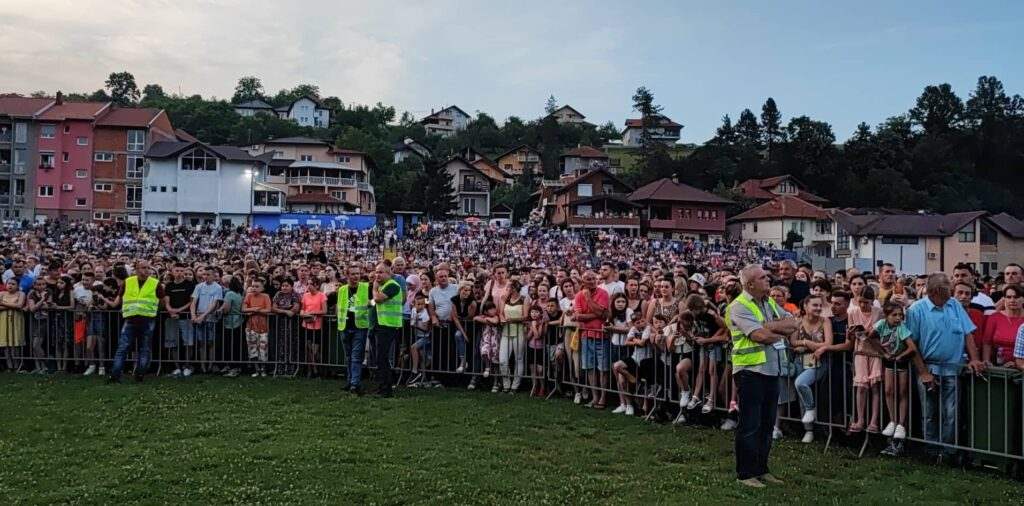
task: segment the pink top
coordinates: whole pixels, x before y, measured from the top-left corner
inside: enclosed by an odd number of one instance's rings
[[[326,312],[326,296],[324,292],[317,292],[315,295],[309,292],[302,294],[301,301],[302,311],[307,313],[318,312],[322,314]],[[307,329],[314,330],[319,330],[322,326],[322,315],[316,317],[302,320],[302,326]]]
[[[848,329],[858,325],[863,326],[865,332],[869,332],[873,329],[876,322],[882,318],[882,310],[876,306],[872,306],[871,312],[866,314],[861,310],[859,305],[855,305],[850,307],[847,312],[848,318]],[[855,344],[855,352],[861,351],[862,342],[858,341]]]
[[[990,345],[999,349],[998,360],[1000,364],[1013,361],[1013,350],[1015,343],[1018,329],[1024,324],[1024,316],[1020,317],[1011,317],[1001,312],[996,312],[987,317],[981,337],[981,343]]]
[[[601,339],[606,337],[602,331],[604,324],[604,320],[600,318],[584,321],[578,321],[579,328],[583,329],[582,338]],[[597,286],[591,296],[595,304],[606,311],[609,307],[609,298],[608,293],[603,289]],[[587,298],[584,291],[580,290],[574,298],[573,306],[576,314],[589,313]]]

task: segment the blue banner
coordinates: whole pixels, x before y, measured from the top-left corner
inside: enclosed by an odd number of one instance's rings
[[[317,214],[295,213],[286,213],[278,215],[254,215],[254,225],[269,231],[275,231],[279,228],[284,227],[296,228],[300,227],[334,229],[341,229],[364,230],[372,228],[376,225],[376,215],[348,214]]]

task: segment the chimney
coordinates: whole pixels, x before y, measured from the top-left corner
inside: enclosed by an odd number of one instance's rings
[[[55,104],[58,105],[62,105],[63,103],[63,95],[61,91],[57,91],[56,96]]]
[[[671,181],[676,184],[679,184],[679,179],[677,175],[673,175],[671,178]]]

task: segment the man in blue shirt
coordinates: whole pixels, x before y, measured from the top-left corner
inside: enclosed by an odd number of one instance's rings
[[[968,367],[976,374],[981,374],[986,366],[980,361],[973,335],[976,328],[961,305],[951,297],[952,287],[949,279],[944,273],[934,273],[927,278],[927,296],[915,302],[907,312],[906,326],[919,351],[913,358],[918,375],[918,386],[924,419],[923,426],[925,440],[952,446],[956,440],[957,420],[958,376],[963,365],[963,356],[965,348],[969,358]],[[943,445],[942,453],[952,456],[956,449]]]

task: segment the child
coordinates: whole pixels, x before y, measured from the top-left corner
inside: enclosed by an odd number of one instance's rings
[[[474,317],[474,321],[483,325],[480,341],[480,353],[483,364],[483,372],[482,376],[486,378],[490,376],[493,367],[497,365],[499,360],[498,326],[500,322],[496,305],[491,301],[486,301],[483,306],[483,314]],[[492,389],[492,393],[498,393],[499,389],[498,379],[496,377]]]
[[[882,432],[884,436],[892,438],[888,447],[882,451],[882,455],[897,456],[902,452],[902,445],[905,438],[909,404],[909,360],[917,351],[914,341],[910,340],[910,332],[903,323],[905,317],[903,304],[899,300],[887,302],[883,308],[884,319],[879,320],[871,331],[869,343],[878,347],[875,351],[883,356],[885,402],[890,419],[889,423]]]
[[[849,429],[849,433],[856,433],[865,429],[865,419],[869,397],[871,401],[871,413],[867,428],[868,433],[877,433],[881,404],[879,388],[882,377],[882,359],[866,344],[868,332],[882,316],[882,310],[874,305],[875,294],[872,287],[865,285],[856,304],[848,309],[849,339],[854,342],[854,384],[856,401],[854,417]]]
[[[724,322],[720,316],[712,310],[705,298],[701,297],[687,298],[687,309],[695,315],[695,337],[694,341],[700,348],[700,357],[697,376],[692,397],[686,407],[687,410],[693,410],[703,402],[702,413],[707,415],[714,409],[718,379],[718,364],[723,360],[723,346],[730,338]],[[702,401],[701,396],[707,384],[707,399]]]
[[[263,281],[255,278],[251,282],[244,300],[243,299],[242,313],[248,316],[246,327],[246,342],[249,360],[252,364],[252,377],[267,377],[266,366],[268,360],[268,337],[269,327],[267,317],[271,312],[272,302],[270,298],[264,291]]]
[[[546,306],[546,337],[545,337],[548,359],[554,366],[553,376],[555,385],[555,391],[560,392],[561,369],[565,359],[564,340],[562,334],[562,322],[563,314],[556,299],[552,298],[547,301]]]
[[[546,395],[544,388],[544,363],[545,341],[547,323],[545,319],[544,311],[539,306],[535,305],[530,308],[527,323],[527,362],[532,367],[531,388],[530,396],[542,397]]]
[[[425,366],[431,356],[431,323],[429,313],[426,307],[426,297],[421,293],[416,293],[410,312],[410,320],[413,331],[414,342],[411,350],[412,372],[413,376],[408,383],[409,386],[416,386],[426,378],[420,368],[421,361]]]
[[[50,331],[48,308],[52,305],[50,292],[47,288],[45,280],[38,277],[34,282],[32,291],[28,295],[27,310],[32,313],[31,327],[32,331],[32,349],[35,360],[35,367],[31,374],[44,374],[49,372],[46,365],[47,359],[44,346],[51,336]]]
[[[633,354],[616,362],[612,368],[616,378],[620,400],[620,404],[612,413],[634,416],[634,408],[627,394],[630,384],[635,384],[637,380],[636,376],[639,368],[639,364],[650,355],[650,350],[646,347],[647,327],[646,323],[642,316],[642,312],[635,312],[632,316],[632,325],[626,337],[626,346],[633,348]]]
[[[672,361],[676,364],[674,368],[676,382],[679,389],[679,411],[672,424],[678,425],[686,422],[685,411],[691,399],[689,374],[693,367],[693,348],[696,326],[695,314],[688,310],[680,313],[675,321],[667,326],[666,333],[669,337],[668,347],[672,352]],[[693,295],[689,297],[700,297],[700,295]]]

